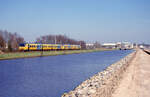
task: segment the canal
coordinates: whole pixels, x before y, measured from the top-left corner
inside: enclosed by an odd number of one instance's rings
[[[50,56],[44,57],[30,58],[20,59],[8,60],[4,60],[0,61],[0,97],[60,97],[64,92],[68,92],[73,89],[83,81],[97,73],[103,70],[111,64],[117,61],[118,61],[125,56],[132,52],[132,50],[113,50],[115,51],[110,51],[96,52],[88,53],[74,54],[68,55]]]

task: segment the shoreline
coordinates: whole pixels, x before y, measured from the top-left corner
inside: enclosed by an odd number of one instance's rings
[[[136,51],[135,51],[131,53],[126,56],[117,62],[113,64],[112,64],[103,71],[101,72],[99,72],[88,79],[84,81],[80,84],[74,89],[70,91],[67,93],[62,94],[62,96],[60,97],[111,97],[111,94],[114,92],[116,88],[119,84],[122,78],[123,74],[126,70],[128,67],[130,63],[134,58],[136,55]]]
[[[150,70],[149,72],[150,68],[150,57],[149,53],[148,53],[143,50],[138,49],[137,54],[133,61],[131,62],[129,68],[128,66],[127,72],[123,74],[123,78],[120,83],[116,90],[115,91],[112,95],[112,97],[150,97]]]
[[[3,60],[10,60],[14,59],[29,58],[43,57],[50,56],[65,55],[74,54],[87,53],[94,52],[107,51],[111,51],[116,49],[91,49],[89,50],[73,50],[59,51],[43,51],[43,55],[42,53],[41,55],[42,52],[38,51],[34,51],[24,52],[16,52],[8,53],[0,54],[0,61]]]

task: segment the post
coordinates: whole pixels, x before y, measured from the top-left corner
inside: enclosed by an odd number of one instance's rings
[[[80,51],[81,49],[81,41],[80,43]]]
[[[55,46],[56,46],[57,41],[56,40],[56,34],[55,36]],[[55,47],[55,51],[56,52],[57,47]]]
[[[41,49],[41,58],[43,55],[43,44],[41,44],[42,48]]]
[[[56,40],[56,34],[55,37],[55,45],[57,41]]]

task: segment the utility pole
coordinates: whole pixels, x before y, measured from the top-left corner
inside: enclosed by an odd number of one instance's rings
[[[55,45],[57,41],[56,38],[56,34],[55,36]]]
[[[56,34],[55,37],[55,53],[57,48],[56,45],[56,41],[57,43],[56,38]]]

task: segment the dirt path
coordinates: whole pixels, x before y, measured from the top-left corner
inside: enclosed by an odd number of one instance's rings
[[[138,50],[137,53],[136,57],[134,58],[126,72],[124,73],[122,81],[121,80],[120,84],[114,93],[113,93],[112,97],[150,97],[150,55],[147,54],[141,50]]]

